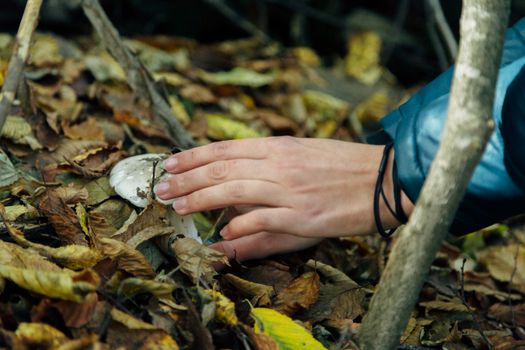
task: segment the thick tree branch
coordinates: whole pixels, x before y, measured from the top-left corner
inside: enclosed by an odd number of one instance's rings
[[[166,127],[167,131],[177,146],[184,149],[195,146],[195,142],[178,121],[171,108],[167,102],[156,89],[152,78],[150,74],[135,55],[125,46],[118,32],[112,24],[101,6],[98,0],[83,0],[83,10],[95,29],[101,41],[106,48],[122,67],[126,73],[128,78],[128,82],[139,98],[143,99],[147,102],[160,123]]]
[[[394,349],[397,345],[418,297],[431,264],[452,222],[460,201],[464,194],[471,176],[482,155],[493,128],[492,112],[495,88],[505,28],[507,23],[510,5],[510,0],[464,0],[461,21],[461,37],[459,53],[454,75],[446,122],[441,143],[415,208],[408,223],[402,230],[390,256],[387,266],[372,300],[369,311],[364,320],[360,333],[360,342],[363,350]]]
[[[18,31],[12,55],[8,66],[0,100],[0,133],[2,129],[12,104],[15,98],[15,94],[26,62],[29,54],[29,48],[32,37],[38,23],[38,21],[42,0],[28,0],[24,12]]]

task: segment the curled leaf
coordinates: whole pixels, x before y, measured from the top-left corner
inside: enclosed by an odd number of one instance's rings
[[[274,288],[270,286],[249,281],[236,276],[232,274],[226,274],[224,277],[227,281],[233,285],[244,295],[252,298],[252,304],[257,305],[269,305],[271,302],[271,298],[274,294]]]
[[[290,316],[292,315],[301,309],[307,309],[317,301],[320,288],[320,279],[318,274],[314,272],[306,272],[295,280],[286,288],[280,292],[277,296],[273,307],[278,311],[286,315]]]
[[[215,304],[215,316],[217,320],[223,323],[228,325],[233,326],[237,325],[238,321],[235,311],[235,304],[229,299],[218,291],[210,290],[204,290],[204,292],[211,297]]]
[[[201,276],[209,281],[217,274],[213,266],[215,264],[222,264],[229,265],[228,258],[223,253],[207,247],[203,245],[191,238],[182,238],[176,240],[171,246],[182,271],[192,279],[196,283]]]
[[[68,339],[62,332],[47,324],[34,322],[30,323],[23,322],[19,324],[15,334],[23,343],[30,347],[54,348],[58,346]]]
[[[155,273],[152,267],[144,255],[127,244],[111,238],[102,237],[98,239],[99,246],[103,254],[104,255],[117,261],[119,268],[138,277],[150,278],[154,277]]]

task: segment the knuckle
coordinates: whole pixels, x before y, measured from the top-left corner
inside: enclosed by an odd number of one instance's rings
[[[222,142],[217,142],[212,144],[211,146],[212,152],[214,157],[219,159],[224,158],[225,155],[230,146],[231,142],[227,141],[220,141]]]
[[[253,227],[258,231],[264,231],[268,229],[269,228],[270,220],[268,216],[259,214],[254,217],[252,223]]]
[[[227,177],[228,169],[228,163],[223,161],[219,161],[221,162],[216,162],[212,164],[211,165],[208,169],[208,176],[213,180],[222,180],[226,178]]]
[[[226,184],[226,193],[233,198],[243,198],[245,194],[245,186],[241,183],[237,181],[234,182]]]

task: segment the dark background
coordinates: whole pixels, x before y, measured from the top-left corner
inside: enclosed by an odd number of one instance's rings
[[[445,65],[437,59],[435,47],[430,43],[428,31],[429,12],[426,0],[223,0],[226,4],[244,18],[257,25],[272,38],[287,46],[305,45],[314,48],[323,58],[325,64],[330,65],[345,53],[348,32],[366,29],[367,23],[355,23],[351,16],[362,10],[368,11],[391,23],[396,28],[410,36],[410,42],[400,42],[393,40],[386,35],[383,50],[387,52],[383,63],[407,86],[423,81],[427,81],[443,70]],[[223,40],[246,37],[247,33],[205,0],[100,0],[109,16],[121,33],[127,36],[163,34],[188,37],[204,43],[211,43]],[[90,25],[79,7],[80,0],[45,0],[38,31],[49,31],[64,36],[84,35],[91,33]],[[25,5],[25,0],[3,0],[0,15],[0,31],[15,33]],[[457,38],[461,0],[442,0],[441,4],[449,25]],[[525,0],[513,2],[511,24],[525,15]]]

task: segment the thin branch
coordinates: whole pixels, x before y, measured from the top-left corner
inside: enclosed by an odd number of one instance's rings
[[[450,56],[454,61],[457,56],[458,52],[458,44],[452,32],[445,16],[441,5],[440,0],[428,0],[428,4],[432,10],[437,28],[439,29],[448,49]]]
[[[112,24],[101,6],[98,0],[83,0],[83,8],[86,15],[95,29],[102,43],[109,52],[118,62],[127,74],[128,82],[138,97],[146,101],[160,124],[165,126],[175,145],[185,149],[195,146],[195,142],[180,123],[171,108],[167,102],[156,89],[153,79],[148,71],[136,56],[124,44],[118,32]]]
[[[15,96],[22,73],[29,54],[29,47],[34,32],[37,26],[42,0],[28,0],[22,18],[18,31],[12,55],[8,67],[0,99],[0,134],[10,109],[15,98]]]
[[[223,0],[203,0],[207,3],[214,7],[233,23],[245,31],[254,36],[266,42],[271,40],[266,33],[265,33],[252,23],[248,20],[243,17],[226,4]]]

